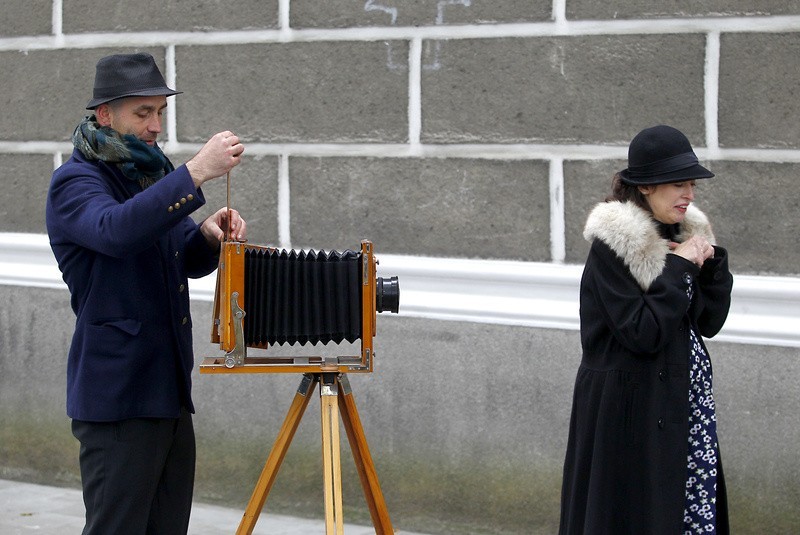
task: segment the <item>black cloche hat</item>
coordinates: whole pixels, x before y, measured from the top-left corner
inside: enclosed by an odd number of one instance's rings
[[[658,125],[641,131],[634,137],[629,146],[628,155],[628,168],[620,172],[622,181],[631,185],[652,185],[714,177],[713,173],[700,165],[688,139],[683,133],[672,127],[664,125]]]
[[[86,109],[94,109],[101,104],[124,97],[141,96],[175,95],[182,93],[168,87],[152,56],[146,53],[137,53],[133,54],[120,54],[103,57],[98,61],[92,99],[87,104]]]

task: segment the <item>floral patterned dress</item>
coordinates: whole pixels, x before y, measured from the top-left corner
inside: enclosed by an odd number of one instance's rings
[[[688,535],[716,533],[716,507],[717,465],[719,459],[715,407],[712,384],[712,369],[709,357],[695,332],[690,329],[690,350],[689,375],[690,381],[689,404],[690,410],[687,466],[686,501],[684,516],[684,534]],[[692,294],[691,287],[688,294],[691,300]]]

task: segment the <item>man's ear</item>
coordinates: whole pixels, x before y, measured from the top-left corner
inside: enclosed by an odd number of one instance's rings
[[[98,106],[94,111],[95,117],[97,121],[100,126],[111,126],[111,117],[110,106],[106,103]]]

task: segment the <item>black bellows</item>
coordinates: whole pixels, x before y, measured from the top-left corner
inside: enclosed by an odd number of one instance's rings
[[[345,340],[352,343],[361,338],[362,322],[362,279],[361,254],[350,250],[342,252],[284,251],[245,248],[244,333],[246,344],[252,347],[271,345],[341,342]]]

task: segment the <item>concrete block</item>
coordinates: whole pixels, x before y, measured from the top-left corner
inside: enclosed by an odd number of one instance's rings
[[[92,97],[96,63],[101,57],[111,54],[133,52],[129,49],[122,50],[102,48],[98,49],[79,49],[35,50],[24,52],[0,51],[0,62],[3,66],[4,74],[0,79],[0,106],[4,111],[4,118],[0,123],[0,140],[17,141],[41,140],[48,141],[68,141],[77,125],[89,111],[85,110],[86,104]],[[163,72],[164,66],[164,50],[157,49],[140,49],[153,55]]]
[[[313,42],[305,43],[206,47],[202,46],[176,47],[178,86],[187,92],[178,101],[179,139],[198,142],[210,130],[231,129],[248,141],[283,142],[401,142],[407,141],[407,44],[403,42]],[[392,57],[386,54],[388,44],[397,53]]]
[[[120,2],[110,4],[101,0],[63,0],[63,31],[67,33],[108,32],[179,31],[215,31],[274,28],[278,26],[278,0],[241,0],[234,4],[217,0],[201,2],[166,2],[155,0],[146,0],[138,3]]]
[[[3,4],[3,16],[0,20],[0,37],[13,37],[52,34],[52,24],[53,4],[52,0],[6,0]]]
[[[430,25],[511,23],[547,21],[552,18],[552,3],[547,0],[503,0],[491,3],[473,2],[466,0],[459,0],[452,2],[443,2],[436,0],[393,0],[377,2],[350,2],[339,0],[324,2],[312,0],[292,0],[290,12],[290,25],[295,28],[341,28],[371,26],[426,26]]]
[[[493,143],[626,143],[645,125],[664,123],[676,125],[692,139],[704,133],[704,35],[607,35],[597,36],[482,39],[425,42],[425,63],[430,66],[422,73],[422,141],[430,143],[486,142]]]
[[[549,192],[547,163],[537,161],[516,161],[350,158],[291,158],[289,164],[291,199],[291,240],[297,246],[331,249],[356,246],[363,238],[372,239],[378,252],[431,256],[494,258],[546,261],[550,259],[549,236]]]
[[[67,351],[74,326],[74,316],[69,303],[69,295],[66,291],[16,287],[0,285],[0,299],[4,305],[0,309],[0,368],[4,369],[0,377],[0,477],[19,479],[30,482],[74,486],[80,483],[78,464],[78,444],[70,432],[70,422],[65,413]]]
[[[231,191],[230,197],[231,207],[237,210],[247,223],[248,243],[272,245],[278,243],[278,220],[277,199],[278,177],[278,158],[270,156],[246,156],[242,157],[242,163],[231,171]],[[227,198],[227,180],[224,176],[205,183],[202,188],[207,203],[190,216],[198,224],[218,210],[226,206]],[[175,166],[191,158],[191,154],[169,155]]]
[[[583,231],[589,213],[596,204],[603,201],[611,192],[612,177],[617,172],[627,167],[627,160],[593,160],[589,161],[564,161],[564,195],[566,254],[565,261],[572,264],[584,264],[591,245],[583,237]]]
[[[682,0],[666,3],[654,2],[650,0],[614,0],[607,2],[598,2],[591,0],[570,0],[566,6],[567,19],[635,19],[733,16],[768,16],[795,15],[800,13],[800,3],[796,0],[759,0],[755,2],[742,0],[710,0],[706,1],[690,0]]]
[[[696,204],[707,212],[713,224],[718,243],[729,250],[731,270],[737,273],[785,275],[800,276],[800,237],[797,231],[797,215],[800,210],[800,195],[796,187],[800,164],[793,163],[729,162],[709,162],[708,166],[717,176],[707,181],[698,181]]]
[[[800,33],[737,33],[721,35],[720,49],[719,100],[719,142],[721,147],[800,148],[800,125],[796,119],[800,108],[797,97],[797,89],[800,84]]]
[[[713,382],[721,455],[725,472],[730,514],[731,533],[795,533],[800,531],[800,508],[797,501],[797,483],[800,479],[800,464],[797,453],[797,442],[800,438],[800,417],[795,409],[800,403],[800,391],[796,379],[800,371],[800,361],[797,357],[797,349],[718,343],[712,340],[707,342],[714,368]]]
[[[45,233],[45,206],[47,193],[54,166],[52,157],[47,155],[19,154],[0,154],[0,167],[3,171],[0,180],[0,232]]]

